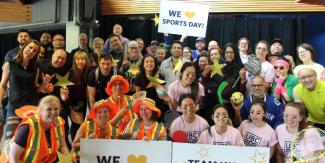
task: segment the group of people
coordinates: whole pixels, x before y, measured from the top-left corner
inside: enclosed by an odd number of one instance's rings
[[[0,88],[1,112],[1,135],[4,126],[5,144],[10,147],[6,152],[11,162],[54,162],[58,160],[57,151],[67,154],[71,150],[74,154],[74,159],[78,160],[81,138],[98,139],[163,140],[183,141],[189,143],[242,146],[269,147],[271,155],[279,162],[288,161],[290,148],[287,143],[302,130],[312,126],[325,129],[325,101],[322,97],[325,93],[325,74],[324,67],[316,62],[316,53],[311,45],[304,43],[297,46],[299,62],[295,62],[292,56],[283,54],[283,42],[279,39],[272,40],[270,47],[267,41],[261,40],[256,44],[254,53],[248,38],[240,38],[237,44],[228,42],[222,49],[216,40],[211,40],[205,50],[205,38],[196,38],[194,51],[184,45],[185,35],[179,40],[171,41],[170,36],[165,34],[163,43],[153,40],[146,49],[141,38],[130,40],[122,35],[123,27],[117,23],[113,28],[113,32],[106,41],[98,37],[92,39],[92,47],[88,47],[88,36],[84,33],[79,34],[79,46],[69,53],[65,49],[64,35],[56,34],[52,38],[49,33],[43,33],[39,41],[31,39],[28,30],[19,31],[17,39],[19,46],[6,54]],[[32,114],[23,117],[16,113],[27,105],[39,105]],[[231,97],[234,92],[240,92],[245,97],[242,102],[235,102]],[[185,134],[185,139],[180,139],[180,132]]]

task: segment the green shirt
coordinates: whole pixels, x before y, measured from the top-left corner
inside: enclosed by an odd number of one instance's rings
[[[289,96],[292,101],[293,101],[294,97],[293,99],[293,90],[296,85],[299,84],[299,81],[297,77],[291,74],[288,74],[288,75],[283,84],[284,85],[282,86],[286,88],[286,92],[288,96]],[[271,93],[274,97],[274,89],[275,89],[277,84],[274,79],[272,84]]]
[[[316,81],[316,88],[312,91],[310,91],[301,84],[301,83],[297,85],[294,89],[298,97],[305,105],[308,111],[308,117],[307,119],[308,121],[320,124],[325,124],[325,81],[322,81],[318,79]]]

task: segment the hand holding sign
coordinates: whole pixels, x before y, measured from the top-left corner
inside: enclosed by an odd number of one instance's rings
[[[181,35],[185,32],[189,33],[191,37],[192,36],[201,37],[205,37],[207,25],[209,6],[205,5],[196,4],[185,2],[165,1],[161,1],[159,24],[158,32],[165,33],[169,33]]]

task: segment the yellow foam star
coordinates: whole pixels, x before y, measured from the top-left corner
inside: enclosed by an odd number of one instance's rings
[[[131,64],[130,63],[129,68],[127,72],[131,73],[134,77],[139,71],[138,64]]]
[[[159,73],[155,73],[157,74],[153,76],[147,75],[146,76],[147,78],[153,86],[157,86],[165,83],[167,82],[164,80],[159,79]]]
[[[159,18],[155,13],[155,17],[150,20],[153,20],[155,25],[156,27],[159,23]]]
[[[225,65],[223,64],[219,64],[218,60],[217,62],[216,60],[213,65],[211,67],[212,70],[210,78],[211,78],[216,74],[220,74],[218,75],[223,76],[222,69]]]
[[[181,72],[180,71],[183,65],[182,60],[183,59],[179,58],[174,67],[172,71],[173,71],[174,75],[177,71]]]
[[[116,59],[117,60],[113,59],[113,66],[116,66],[117,64],[120,60]]]
[[[257,150],[256,150],[253,156],[249,157],[250,160],[254,161],[254,163],[266,163],[265,159],[266,153],[262,153],[261,151],[261,153]]]
[[[63,76],[59,75],[60,74],[55,74],[57,79],[58,79],[57,83],[53,86],[59,86],[63,88],[65,88],[69,85],[73,85],[75,84],[70,81],[69,81],[68,77],[69,79],[69,72],[67,73]]]
[[[73,155],[73,153],[71,152],[65,155],[60,152],[57,152],[57,156],[59,157],[59,163],[70,163],[74,162],[72,161]]]

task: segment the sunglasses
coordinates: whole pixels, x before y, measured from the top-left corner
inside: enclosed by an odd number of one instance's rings
[[[274,66],[274,69],[277,70],[277,69],[284,70],[284,66]]]

